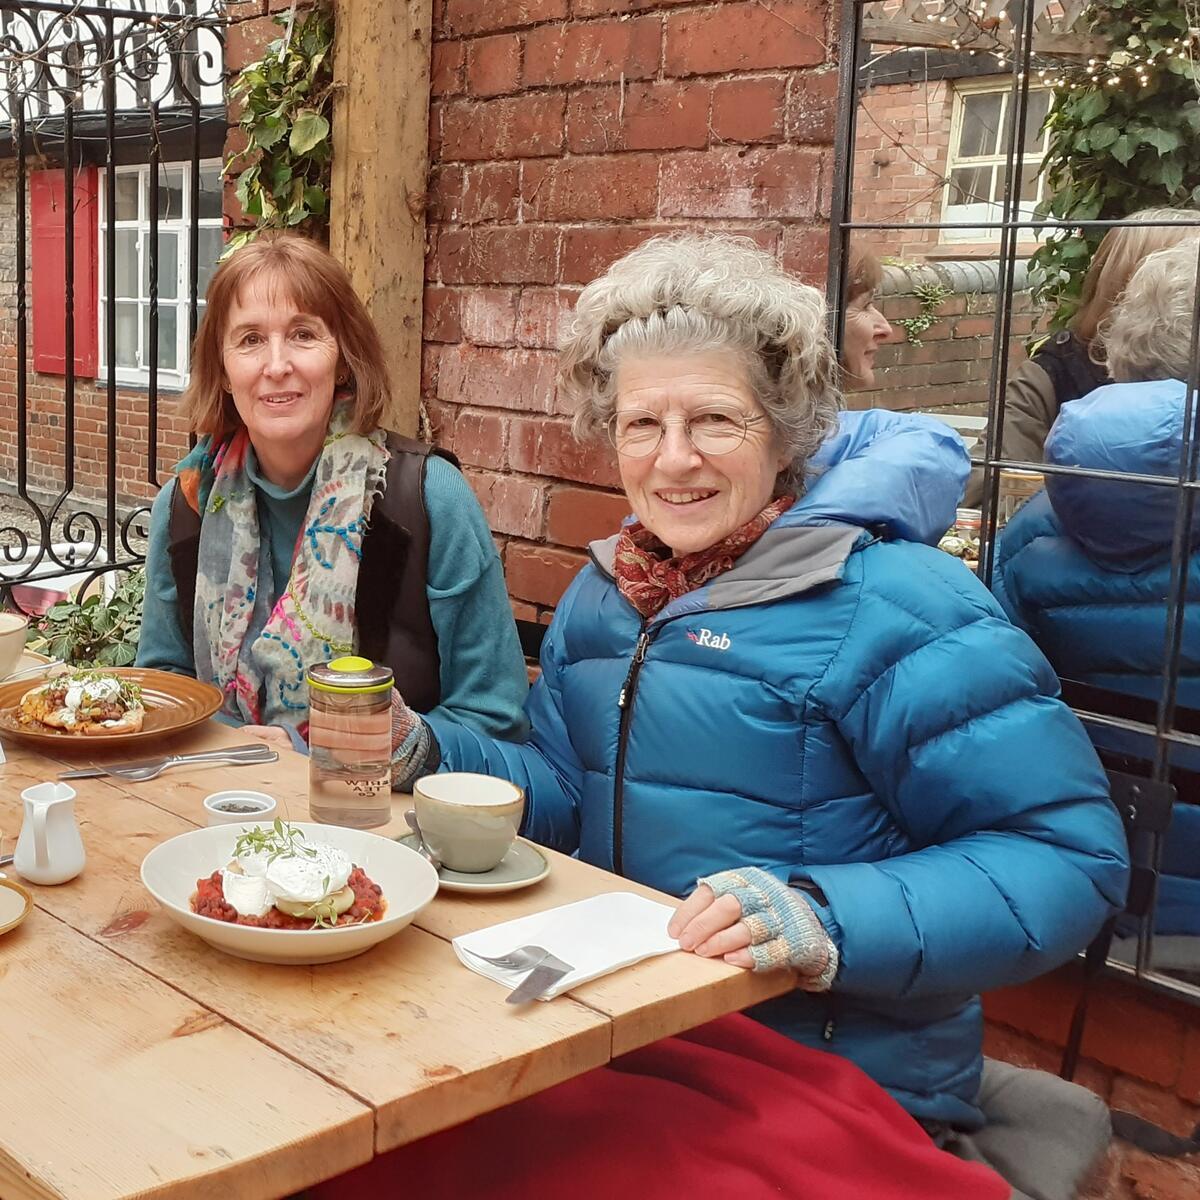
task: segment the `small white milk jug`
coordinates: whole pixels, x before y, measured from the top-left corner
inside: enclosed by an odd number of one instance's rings
[[[14,854],[13,867],[27,881],[43,885],[62,884],[79,875],[85,864],[85,851],[75,815],[76,790],[63,783],[47,782],[25,789],[21,794],[24,805],[24,817]]]

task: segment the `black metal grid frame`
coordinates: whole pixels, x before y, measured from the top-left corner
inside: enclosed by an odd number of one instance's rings
[[[198,315],[199,162],[213,153],[213,122],[220,115],[220,146],[224,141],[224,108],[203,104],[204,89],[224,81],[224,16],[199,13],[196,0],[169,0],[139,8],[132,3],[76,3],[51,0],[0,0],[0,88],[11,121],[0,131],[6,156],[16,161],[15,331],[16,361],[17,494],[40,529],[36,544],[15,525],[0,529],[0,595],[10,599],[12,586],[88,570],[85,588],[98,576],[138,565],[143,557],[130,538],[146,538],[149,509],[144,505],[122,516],[118,514],[116,334],[116,167],[133,160],[132,142],[141,141],[139,161],[149,164],[149,341],[156,342],[159,322],[158,195],[160,168],[168,162],[190,162],[191,212],[187,290],[188,340],[194,338]],[[64,180],[65,264],[63,418],[64,475],[61,490],[44,504],[29,490],[29,333],[27,196],[30,161],[35,154],[61,166]],[[106,391],[106,456],[102,518],[76,496],[76,406],[74,261],[75,171],[85,163],[100,163],[105,181],[103,212],[106,374],[97,380]],[[159,384],[156,355],[148,360],[146,456],[148,483],[159,486],[158,441]],[[117,109],[117,80],[133,85],[139,111]],[[103,99],[99,109],[83,108],[84,88],[100,87]],[[69,550],[58,552],[51,534],[57,525]]]
[[[827,295],[830,299],[830,333],[839,347],[843,333],[846,267],[851,234],[855,231],[980,229],[999,230],[999,276],[988,393],[988,424],[982,452],[971,459],[984,473],[979,575],[989,587],[993,577],[1000,469],[1014,468],[1173,488],[1178,499],[1171,551],[1171,573],[1164,650],[1163,687],[1151,719],[1072,704],[1085,725],[1113,728],[1140,735],[1147,747],[1148,776],[1154,785],[1170,788],[1172,746],[1200,747],[1200,734],[1189,709],[1180,714],[1177,700],[1191,532],[1196,516],[1197,468],[1200,457],[1200,287],[1194,304],[1181,468],[1176,476],[1142,475],[1006,459],[998,453],[1002,443],[1018,232],[1024,229],[1108,229],[1130,223],[1123,220],[1060,221],[1019,218],[1020,173],[1014,167],[1025,133],[1035,16],[1034,5],[1017,1],[1009,5],[1014,14],[1009,103],[1005,131],[1005,190],[1001,221],[887,223],[852,219],[854,148],[859,100],[872,81],[864,72],[863,11],[872,0],[843,0],[839,38],[839,100],[836,122]],[[1144,985],[1200,1004],[1200,986],[1152,969],[1154,895],[1140,918],[1136,962],[1132,965],[1109,958],[1107,969],[1131,976]],[[1163,832],[1153,832],[1144,851],[1154,880],[1161,865]],[[1093,698],[1098,689],[1076,688],[1072,695]],[[1190,728],[1176,727],[1181,717]]]

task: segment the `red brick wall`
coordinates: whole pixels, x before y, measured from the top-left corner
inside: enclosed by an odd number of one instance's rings
[[[874,386],[847,395],[850,408],[884,407],[896,410],[961,408],[976,415],[986,413],[991,365],[996,297],[994,293],[952,294],[936,308],[937,321],[919,336],[920,345],[911,343],[900,326],[893,326],[893,339],[880,350],[876,362]],[[1010,323],[1009,372],[1026,357],[1024,346],[1034,328],[1036,313],[1027,291],[1015,293]],[[921,308],[920,301],[912,295],[888,295],[881,302],[881,310],[890,321],[917,316]]]
[[[496,532],[517,614],[545,617],[584,560],[582,546],[614,530],[625,509],[608,449],[575,446],[554,387],[556,329],[579,289],[622,253],[653,233],[713,225],[748,233],[815,284],[824,282],[836,84],[829,10],[817,0],[730,1],[650,0],[435,0],[430,184],[423,395],[439,441],[459,455]]]

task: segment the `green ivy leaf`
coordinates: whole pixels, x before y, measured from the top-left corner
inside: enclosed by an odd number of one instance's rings
[[[1137,139],[1131,134],[1123,133],[1114,142],[1111,149],[1112,157],[1118,161],[1122,166],[1126,166],[1130,162],[1137,150]]]
[[[272,115],[264,117],[254,130],[253,144],[263,149],[269,149],[274,146],[288,134],[287,123],[282,117]]]
[[[313,185],[305,188],[303,195],[305,205],[314,215],[324,215],[327,204],[327,197],[324,189],[319,186]]]
[[[1090,131],[1090,145],[1093,150],[1101,150],[1113,145],[1120,133],[1116,126],[1102,122],[1092,127]]]
[[[1090,90],[1077,101],[1075,108],[1074,116],[1080,125],[1087,126],[1096,121],[1098,117],[1105,113],[1109,106],[1108,96],[1098,88]]]
[[[1159,127],[1141,128],[1137,134],[1138,140],[1155,148],[1160,156],[1176,149],[1182,145],[1183,140],[1180,134],[1173,129]]]
[[[307,110],[300,113],[293,125],[289,140],[289,148],[294,154],[301,155],[307,153],[328,136],[330,129],[329,123],[323,115],[311,110]]]

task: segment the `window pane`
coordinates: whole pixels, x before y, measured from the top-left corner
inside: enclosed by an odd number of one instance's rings
[[[136,221],[139,217],[138,205],[139,177],[137,173],[123,173],[116,176],[116,182],[114,191],[116,220],[120,221],[131,220]]]
[[[219,228],[201,227],[199,231],[198,252],[198,295],[203,297],[214,272],[224,245],[223,231]]]
[[[969,94],[963,95],[963,111],[957,156],[966,157],[993,155],[998,152],[1004,94],[999,92]]]
[[[135,298],[138,294],[137,280],[138,276],[138,233],[134,230],[116,230],[114,242],[115,296],[122,298]]]
[[[200,219],[220,218],[222,214],[222,180],[219,166],[202,167],[200,169],[200,185],[198,215]]]
[[[138,305],[131,303],[117,303],[116,308],[116,366],[121,367],[138,367],[137,345],[138,341]]]
[[[175,370],[177,361],[178,309],[173,305],[161,305],[158,311],[157,361],[158,369]],[[142,308],[145,344],[148,348],[151,344],[149,322],[150,309],[148,305]],[[150,357],[149,352],[146,356],[146,364],[149,365]]]
[[[159,179],[158,212],[160,220],[182,221],[183,213],[183,197],[184,175],[182,167],[160,168]]]
[[[992,179],[992,167],[957,168],[951,171],[950,182],[949,203],[953,205],[988,203],[990,198]]]
[[[1036,202],[1039,194],[1039,173],[1040,163],[1032,163],[1024,166],[1021,175],[1022,182],[1021,186],[1020,199],[1027,202]]]
[[[158,294],[161,299],[175,300],[178,295],[178,278],[179,236],[176,232],[164,232],[160,230],[158,237]],[[145,254],[143,264],[143,296],[150,297],[150,256]],[[149,246],[149,235],[147,234],[145,243]]]
[[[1048,111],[1051,97],[1048,91],[1029,92],[1027,106],[1027,120],[1025,129],[1024,150],[1025,155],[1035,155],[1040,162],[1042,154],[1043,136],[1041,128]]]

